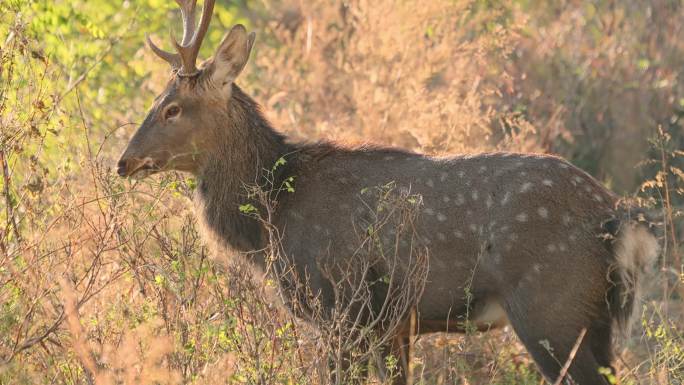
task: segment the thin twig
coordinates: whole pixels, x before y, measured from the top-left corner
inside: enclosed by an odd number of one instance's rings
[[[580,333],[565,363],[560,372],[558,377],[554,383],[554,385],[560,385],[562,381],[566,375],[573,360],[585,336],[587,329],[583,328]]]

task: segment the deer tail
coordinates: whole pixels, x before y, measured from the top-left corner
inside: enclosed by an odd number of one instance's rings
[[[612,318],[624,335],[628,335],[630,331],[631,321],[639,309],[643,286],[647,276],[651,271],[659,254],[660,246],[651,224],[642,213],[631,211],[622,213],[622,218],[609,220],[603,227],[610,241],[610,246],[613,256],[613,262],[609,271],[609,278],[612,284],[607,297]]]

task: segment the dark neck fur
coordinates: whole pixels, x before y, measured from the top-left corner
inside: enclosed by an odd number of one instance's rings
[[[234,84],[225,114],[217,114],[217,124],[216,143],[198,177],[199,181],[197,199],[205,225],[214,237],[231,248],[243,252],[253,251],[265,247],[265,241],[262,226],[254,219],[240,212],[238,206],[249,202],[258,207],[257,202],[251,202],[246,195],[245,185],[258,185],[266,188],[266,170],[270,170],[279,158],[294,152],[295,146],[286,143],[285,137],[274,130],[261,112],[259,105]],[[279,175],[275,175],[274,185],[278,187],[286,169],[282,168]]]

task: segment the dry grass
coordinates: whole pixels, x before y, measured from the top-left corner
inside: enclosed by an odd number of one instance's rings
[[[684,201],[683,146],[684,72],[684,7],[673,2],[654,1],[645,16],[641,2],[558,3],[520,2],[510,5],[470,1],[398,2],[361,0],[350,2],[258,2],[243,10],[260,33],[252,63],[241,83],[260,101],[276,127],[298,139],[332,138],[348,142],[374,141],[434,154],[502,150],[556,152],[565,155],[621,193],[638,196],[662,219],[664,252],[634,331],[620,346],[621,384],[684,384],[684,325],[681,206]],[[112,116],[105,128],[98,127],[97,98],[78,89],[97,85],[67,81],[63,68],[40,55],[41,42],[27,34],[25,20],[15,17],[0,51],[0,113],[2,182],[0,212],[0,384],[274,383],[307,385],[315,351],[305,337],[316,335],[272,302],[272,282],[251,280],[248,267],[227,263],[222,255],[211,254],[199,237],[189,200],[195,181],[182,175],[167,175],[140,182],[122,181],[110,169],[134,127],[113,122],[140,121],[148,98],[163,87],[167,70],[142,49],[134,59],[154,71],[141,87],[148,96],[136,95],[118,102],[132,107],[128,114]],[[534,365],[509,329],[488,334],[470,333],[465,336],[434,335],[419,337],[413,366],[417,384],[539,384]]]

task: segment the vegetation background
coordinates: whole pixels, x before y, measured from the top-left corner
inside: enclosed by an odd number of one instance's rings
[[[180,30],[179,12],[171,0],[105,1],[2,0],[0,10],[0,384],[306,384],[312,382],[307,347],[316,336],[268,300],[268,287],[248,279],[245,271],[225,264],[227,256],[210,254],[198,235],[189,201],[195,182],[185,174],[162,175],[140,182],[119,179],[112,170],[116,159],[157,93],[163,89],[170,70],[143,45],[145,32],[168,45],[168,32]],[[259,33],[252,60],[238,83],[259,101],[276,127],[296,139],[334,139],[350,143],[370,141],[433,154],[505,150],[558,153],[584,169],[621,195],[638,198],[661,221],[663,252],[632,334],[621,343],[618,364],[622,384],[684,384],[684,272],[681,242],[684,229],[680,210],[684,201],[684,4],[678,0],[504,1],[455,0],[415,1],[360,0],[292,1],[240,0],[219,2],[200,56],[207,58],[230,26],[241,22]],[[541,380],[510,329],[484,335],[419,337],[413,362],[416,384],[538,384]]]

